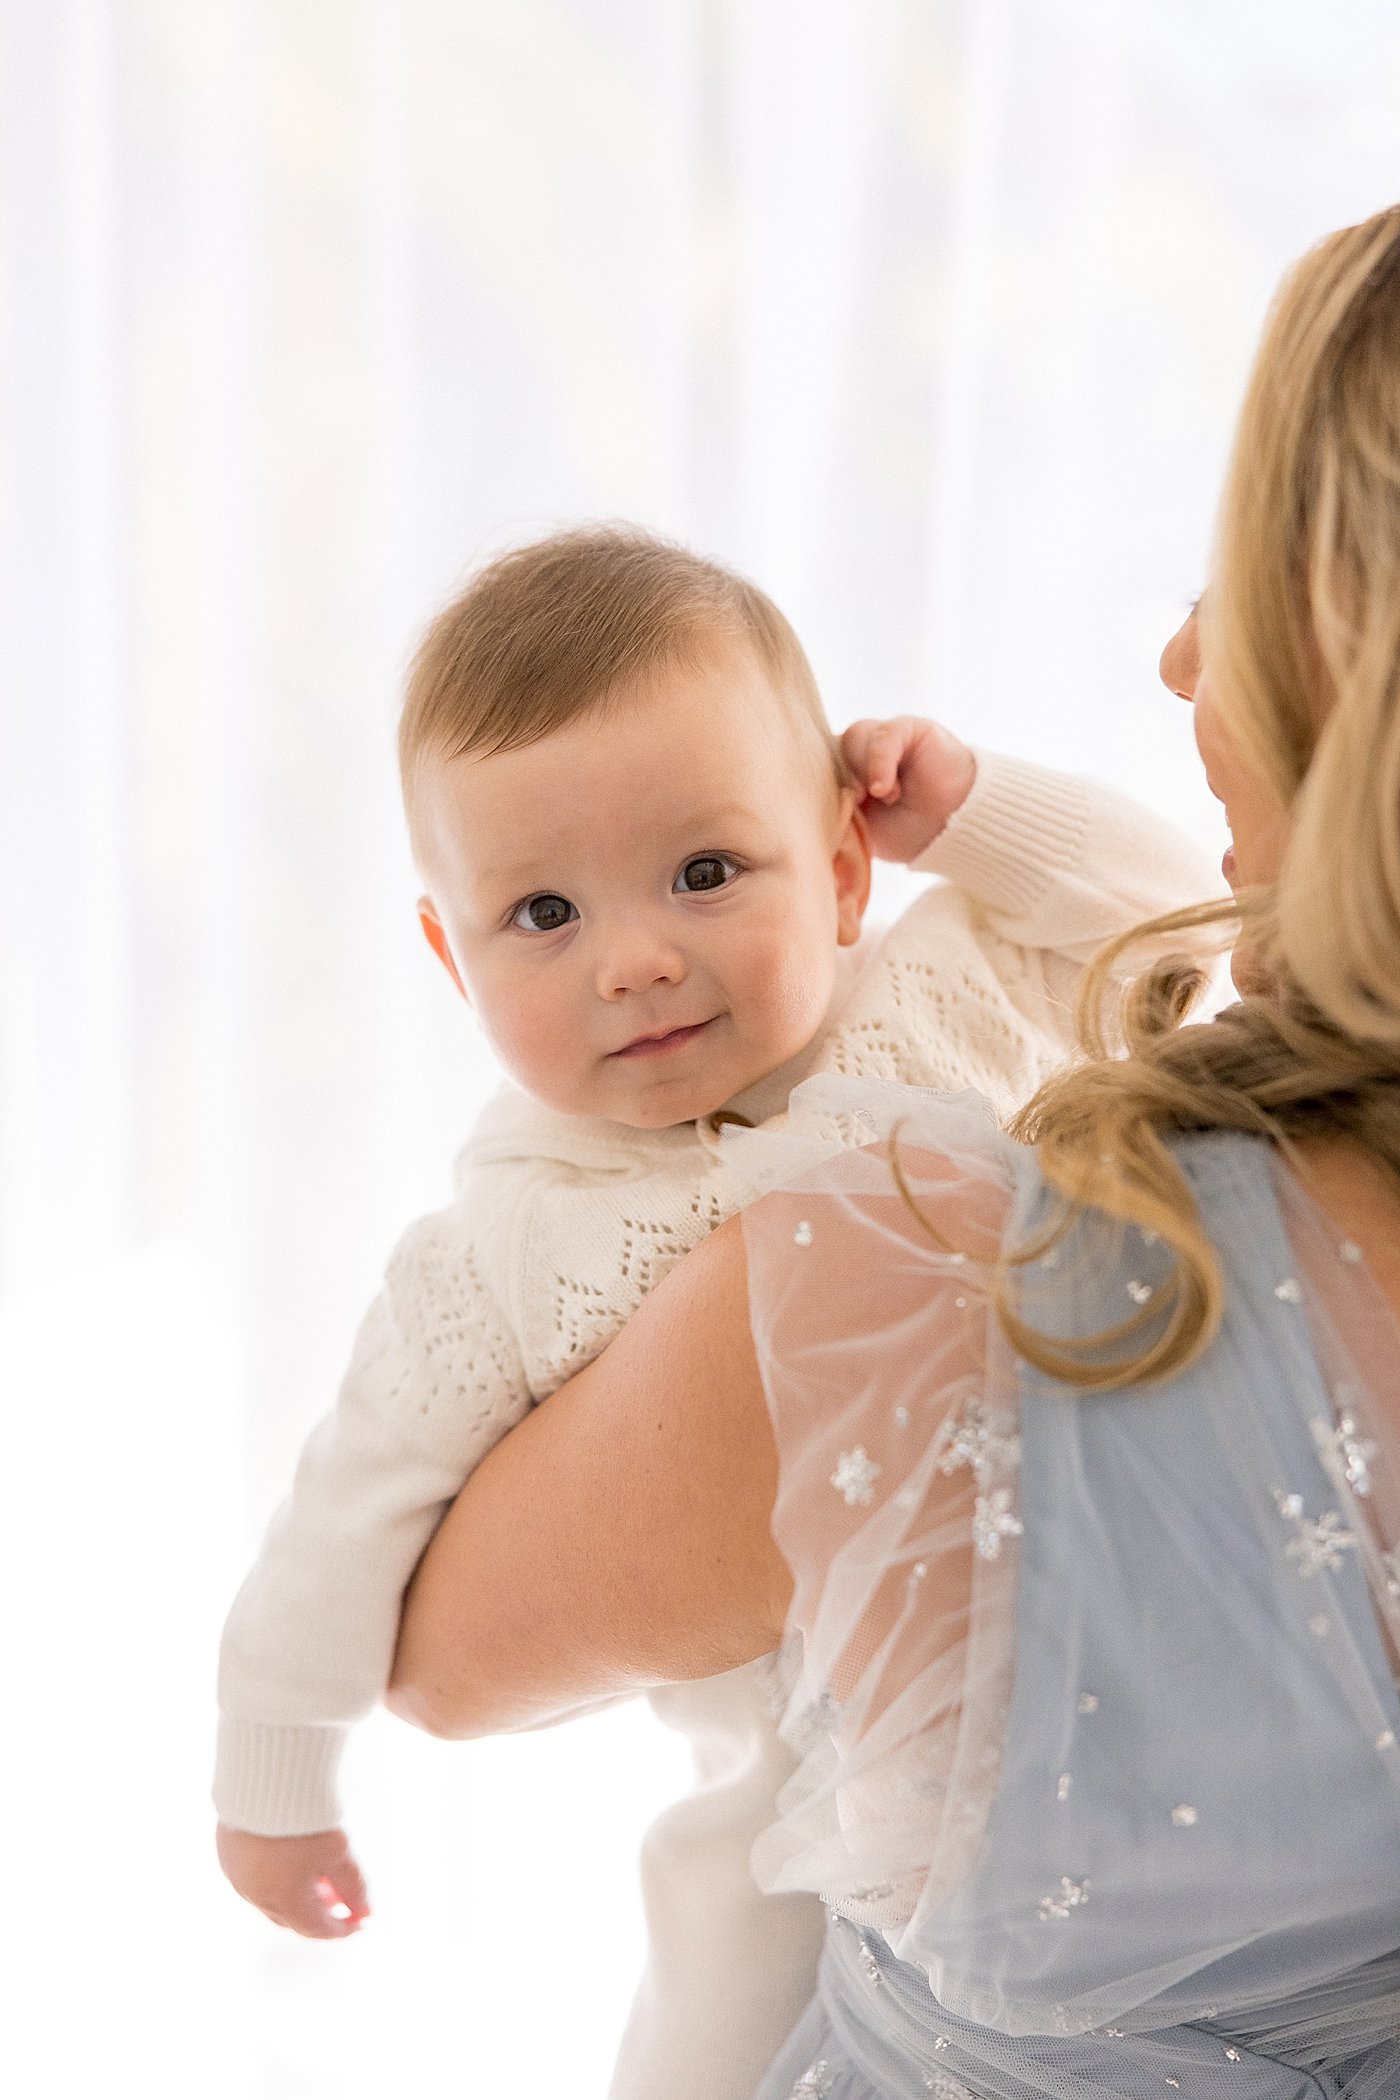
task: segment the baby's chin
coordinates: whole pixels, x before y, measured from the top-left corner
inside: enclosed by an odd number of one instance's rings
[[[702,1120],[725,1109],[726,1105],[771,1074],[766,1069],[750,1075],[741,1074],[731,1083],[680,1085],[641,1092],[631,1098],[604,1088],[584,1099],[549,1099],[544,1089],[526,1087],[547,1105],[566,1113],[597,1118],[640,1131],[675,1128]]]
[[[644,1109],[614,1114],[612,1119],[628,1127],[640,1130],[652,1130],[672,1128],[699,1121],[715,1113],[723,1107],[724,1103],[707,1094],[685,1102],[678,1108],[658,1103]]]
[[[614,1104],[600,1104],[594,1113],[627,1127],[639,1130],[658,1130],[676,1127],[701,1120],[721,1109],[743,1087],[736,1087],[718,1095],[713,1088],[677,1089],[675,1093],[666,1090],[652,1098]]]

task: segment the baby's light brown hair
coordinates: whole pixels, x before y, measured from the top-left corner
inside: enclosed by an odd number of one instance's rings
[[[484,757],[532,744],[588,713],[622,701],[653,674],[674,667],[699,668],[729,647],[746,650],[756,659],[799,736],[836,789],[848,782],[838,743],[828,726],[811,667],[791,625],[764,592],[723,566],[633,526],[588,526],[566,530],[508,553],[484,567],[430,625],[412,664],[397,736],[405,804],[412,811],[416,777],[424,758]]]

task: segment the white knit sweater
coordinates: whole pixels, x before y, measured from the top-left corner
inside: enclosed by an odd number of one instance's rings
[[[380,1699],[391,1662],[403,1588],[447,1505],[483,1455],[530,1409],[601,1351],[671,1265],[745,1200],[708,1122],[653,1131],[559,1114],[507,1088],[484,1113],[458,1163],[456,1201],[405,1234],[361,1328],[335,1410],[308,1439],[294,1482],[227,1620],[221,1656],[216,1805],[224,1822],[266,1835],[318,1831],[340,1822],[334,1777],[347,1728]],[[781,1112],[791,1085],[820,1069],[950,1089],[978,1087],[1003,1111],[1019,1103],[1065,1056],[1078,970],[1108,936],[1141,919],[1215,893],[1221,885],[1203,856],[1155,817],[1105,789],[990,754],[980,754],[975,788],[919,868],[940,877],[883,937],[853,951],[833,1015],[805,1055],[733,1104],[755,1122]],[[649,1837],[644,1863],[652,1952],[613,2088],[620,2100],[743,2100],[811,1992],[822,1916],[814,1900],[760,1897],[747,1876],[747,1853],[789,1768],[769,1718],[761,1669],[654,1694],[659,1711],[693,1738],[699,1785]]]

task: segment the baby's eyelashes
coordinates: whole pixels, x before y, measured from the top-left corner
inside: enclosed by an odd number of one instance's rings
[[[537,892],[522,900],[511,913],[507,923],[512,927],[530,934],[551,934],[578,920],[581,915],[572,902],[560,892]],[[683,863],[672,884],[672,894],[701,895],[725,889],[742,871],[743,863],[727,853],[707,853],[692,856]]]
[[[563,926],[579,916],[576,909],[568,899],[557,893],[538,893],[521,902],[513,914],[510,923],[524,931],[546,933],[560,930]]]
[[[683,894],[701,894],[723,888],[739,873],[739,865],[731,856],[723,854],[706,854],[693,857],[683,864],[673,884],[673,891]]]

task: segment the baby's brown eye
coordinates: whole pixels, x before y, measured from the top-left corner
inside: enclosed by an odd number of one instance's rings
[[[724,886],[737,871],[734,863],[724,856],[698,856],[685,863],[676,880],[675,890],[692,893],[712,891]]]
[[[512,924],[528,931],[552,932],[559,929],[577,916],[576,910],[566,898],[554,893],[540,893],[524,901],[513,915]]]

